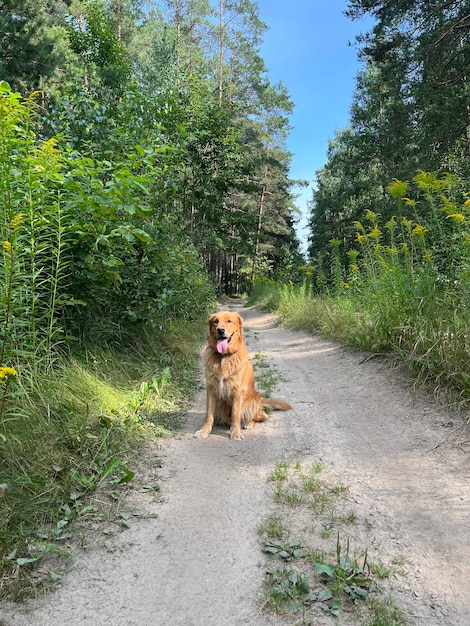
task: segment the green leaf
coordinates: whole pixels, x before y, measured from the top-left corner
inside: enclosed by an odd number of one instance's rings
[[[299,591],[304,595],[308,594],[310,590],[309,580],[305,577],[303,577],[299,585],[298,586]]]
[[[38,561],[40,557],[36,557],[32,558],[20,558],[16,559],[16,563],[20,566],[21,566]]]
[[[120,519],[119,522],[120,525],[130,530],[131,526],[130,522],[126,519]]]
[[[334,600],[332,604],[331,611],[332,614],[336,616],[339,616],[341,607],[341,600]]]
[[[10,560],[14,560],[16,556],[17,550],[17,548],[16,548],[4,558],[8,561]]]
[[[294,601],[290,601],[284,605],[284,611],[289,614],[293,614],[297,612],[299,608],[299,607],[298,603]]]
[[[151,207],[143,205],[140,205],[136,207],[136,211],[139,216],[142,217],[146,217],[150,215],[154,212],[154,209]]]
[[[278,553],[279,549],[273,546],[265,546],[263,549],[263,551],[269,553],[274,554]]]
[[[49,579],[53,582],[59,582],[64,583],[66,582],[66,578],[63,574],[56,572],[51,571],[49,574]]]
[[[133,229],[133,234],[141,241],[145,243],[152,241],[152,238],[148,233],[141,229]]]
[[[318,593],[318,600],[321,601],[326,601],[332,598],[333,596],[332,592],[328,589],[324,589]]]
[[[124,473],[118,481],[117,480],[118,484],[124,484],[128,483],[134,478],[135,474],[135,472],[134,472],[128,468],[124,467],[119,467],[120,471]]]
[[[107,267],[110,267],[108,268],[119,266],[123,266],[124,264],[121,260],[113,256],[111,256],[103,260],[103,264]]]
[[[310,593],[305,597],[304,601],[307,602],[313,602],[317,601],[318,597],[319,596],[315,593]]]
[[[336,573],[336,569],[335,567],[325,563],[317,563],[316,562],[315,567],[318,573],[327,577],[332,578],[334,577]]]

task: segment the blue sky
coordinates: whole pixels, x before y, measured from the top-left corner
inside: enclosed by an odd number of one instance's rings
[[[271,82],[276,83],[280,81],[286,86],[295,105],[291,123],[293,127],[286,146],[293,154],[291,172],[291,178],[308,180],[313,185],[316,171],[326,163],[328,140],[334,137],[335,130],[345,128],[348,124],[355,77],[360,68],[355,47],[348,44],[354,42],[356,35],[367,30],[365,21],[354,22],[343,15],[347,0],[258,0],[260,17],[268,26],[261,49],[261,54],[268,69]],[[311,197],[311,187],[301,190],[296,204],[303,214],[298,230],[299,237],[304,241],[307,235],[305,220],[308,213],[307,202]]]

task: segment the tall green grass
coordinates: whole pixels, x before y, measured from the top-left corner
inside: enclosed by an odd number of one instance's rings
[[[197,363],[202,335],[201,326],[178,324],[172,333],[140,332],[126,345],[117,350],[101,346],[86,350],[76,357],[57,360],[53,369],[36,368],[34,362],[22,365],[21,375],[11,380],[10,397],[2,416],[0,450],[0,598],[20,598],[37,591],[38,586],[51,583],[59,576],[66,563],[57,563],[57,556],[68,555],[65,547],[74,535],[75,522],[93,519],[97,522],[106,518],[120,494],[133,479],[142,451],[151,443],[174,432],[180,426],[181,418],[197,382]],[[50,575],[34,575],[37,567],[52,555],[56,557]]]
[[[396,180],[389,186],[389,193],[397,199],[397,215],[384,223],[376,212],[368,211],[363,223],[357,222],[357,248],[347,251],[348,265],[342,266],[338,241],[332,241],[333,263],[330,287],[321,294],[313,292],[311,278],[301,287],[262,281],[256,283],[250,300],[278,313],[286,323],[294,328],[315,332],[363,349],[390,353],[416,370],[421,380],[432,381],[438,388],[453,389],[466,404],[470,398],[470,203],[469,194],[462,193],[462,183],[449,175],[441,178],[420,171],[414,181],[414,187]]]

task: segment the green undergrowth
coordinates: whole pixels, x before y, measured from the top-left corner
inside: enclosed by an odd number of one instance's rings
[[[470,281],[470,201],[465,182],[448,174],[440,177],[420,170],[411,182],[394,180],[386,189],[396,204],[396,213],[389,220],[380,213],[385,209],[379,206],[376,211],[366,210],[362,220],[354,223],[355,239],[346,243],[341,239],[330,239],[326,257],[312,258],[309,266],[303,266],[305,281],[303,285],[283,284],[267,279],[255,281],[249,302],[276,312],[287,326],[320,334],[361,349],[392,355],[397,362],[404,363],[416,372],[420,381],[426,382],[468,408],[470,400],[470,334],[469,329]]]
[[[394,559],[389,563],[384,562],[371,522],[356,511],[348,494],[348,487],[326,476],[322,463],[304,464],[279,461],[268,478],[276,508],[263,521],[258,529],[263,551],[267,557],[264,602],[264,609],[286,617],[286,624],[310,625],[327,616],[333,620],[346,614],[360,626],[404,626],[409,623],[406,614],[393,601],[388,581],[392,574],[402,574],[394,565]]]
[[[196,385],[197,363],[203,329],[186,324],[174,328],[170,334],[141,332],[118,350],[100,346],[82,350],[73,358],[65,359],[46,372],[31,363],[10,381],[8,400],[0,426],[0,541],[1,559],[0,598],[20,599],[61,580],[74,551],[74,528],[84,521],[107,521],[123,526],[126,522],[113,508],[137,478],[136,473],[146,448],[154,454],[153,444],[163,437],[168,437],[179,427],[187,402]]]
[[[401,311],[392,309],[394,305],[385,286],[380,300],[368,303],[351,293],[340,295],[329,294],[315,295],[307,285],[302,286],[286,285],[269,281],[257,281],[248,304],[261,307],[278,315],[283,325],[290,328],[320,335],[358,349],[389,357],[397,364],[406,365],[413,374],[418,385],[424,385],[457,406],[464,408],[470,407],[470,380],[467,367],[470,351],[468,321],[463,314],[453,312],[440,301],[427,301],[427,308],[434,306],[434,311],[422,311],[417,299],[415,320],[411,323],[401,318]]]

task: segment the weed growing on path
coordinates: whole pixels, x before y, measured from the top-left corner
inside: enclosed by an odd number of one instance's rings
[[[374,552],[374,541],[364,549],[364,533],[368,534],[372,528],[353,510],[342,512],[350,503],[347,499],[348,489],[345,485],[324,478],[324,465],[318,463],[307,465],[278,461],[268,479],[278,511],[269,515],[259,528],[263,552],[271,557],[266,570],[265,607],[277,613],[292,617],[292,624],[314,624],[319,613],[335,618],[346,612],[362,626],[405,626],[408,618],[385,594],[381,584],[390,576],[393,566],[382,563],[376,554],[372,559],[369,552]]]
[[[284,379],[274,370],[272,364],[270,364],[262,353],[258,352],[254,355],[253,364],[256,376],[256,383],[260,390],[262,390],[262,394],[267,398],[271,397],[272,392],[276,385]]]

